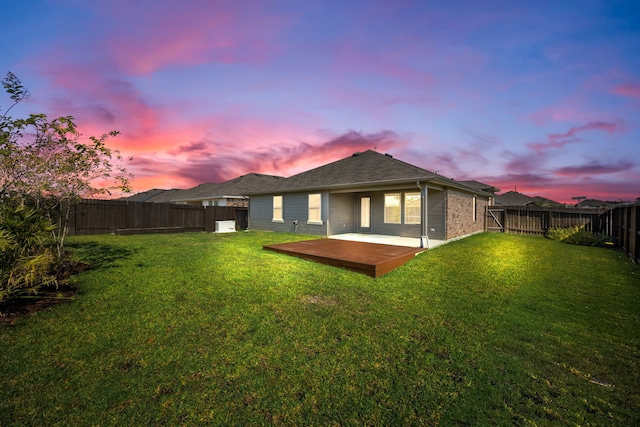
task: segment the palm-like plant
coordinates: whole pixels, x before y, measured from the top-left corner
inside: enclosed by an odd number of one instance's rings
[[[0,302],[20,296],[36,293],[41,286],[56,285],[56,277],[50,273],[56,259],[47,244],[47,240],[55,227],[48,221],[35,209],[27,207],[22,204],[16,204],[9,202],[3,202],[0,206]]]

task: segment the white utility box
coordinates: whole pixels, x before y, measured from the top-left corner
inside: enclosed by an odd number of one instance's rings
[[[235,221],[231,220],[226,220],[228,221],[216,221],[215,224],[215,232],[218,233],[231,232],[235,232],[236,230],[235,225]]]

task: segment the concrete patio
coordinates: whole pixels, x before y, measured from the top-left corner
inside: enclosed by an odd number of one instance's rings
[[[420,238],[414,238],[374,234],[345,233],[343,234],[335,235],[328,237],[332,239],[361,242],[383,244],[416,248],[420,248]],[[425,249],[432,249],[445,243],[443,240],[428,239],[428,248],[425,244]]]

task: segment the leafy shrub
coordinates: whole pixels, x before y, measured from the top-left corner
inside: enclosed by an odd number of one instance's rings
[[[561,228],[551,228],[546,232],[546,237],[554,240],[558,240],[570,244],[586,246],[597,246],[610,247],[614,245],[614,240],[610,237],[602,234],[585,231],[582,227],[574,226],[575,227]]]
[[[572,227],[564,228],[555,227],[549,228],[545,236],[552,240],[556,240],[565,241],[569,237],[574,234],[578,233],[581,229],[577,226]]]
[[[36,293],[39,287],[56,284],[56,278],[50,273],[55,263],[55,257],[45,243],[55,227],[36,210],[23,205],[5,202],[0,205],[0,303],[19,296]]]
[[[573,234],[564,240],[565,244],[566,243],[577,245],[588,246],[613,246],[613,240],[609,237],[605,235],[599,233],[595,233],[584,231],[580,231]]]

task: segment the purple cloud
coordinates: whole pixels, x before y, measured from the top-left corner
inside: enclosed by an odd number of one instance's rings
[[[575,166],[568,166],[557,169],[553,172],[556,175],[567,177],[575,176],[596,175],[610,174],[628,171],[632,169],[635,165],[631,162],[625,160],[612,164],[607,164],[596,161],[593,161],[587,164]]]
[[[568,144],[581,142],[584,140],[577,135],[589,131],[601,131],[610,134],[620,130],[620,126],[614,123],[599,121],[591,122],[579,127],[574,127],[565,133],[561,134],[554,133],[548,135],[548,143],[532,143],[527,145],[540,154],[542,152],[550,148],[555,148],[559,149]]]

